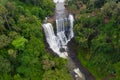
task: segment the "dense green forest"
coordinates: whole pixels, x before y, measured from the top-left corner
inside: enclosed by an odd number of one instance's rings
[[[45,17],[47,16],[51,17],[55,15],[54,14],[55,5],[52,0],[0,0],[0,80],[73,80],[73,78],[69,72],[67,68],[67,60],[60,58],[50,54],[50,52],[46,49],[45,44],[45,39],[44,34],[42,28],[42,21],[43,23]],[[73,39],[75,43],[73,46],[78,53],[78,58],[81,64],[92,73],[96,80],[120,80],[120,1],[118,0],[69,0],[69,2],[66,2],[68,11],[74,14],[75,18],[74,30],[75,34],[75,38]]]
[[[73,12],[73,14],[75,14],[76,19],[74,28],[75,36],[75,41],[77,44],[73,46],[77,46],[78,57],[82,65],[88,69],[96,78],[96,80],[120,80],[120,1],[118,0],[72,0],[68,3],[68,7],[69,11]]]
[[[72,80],[72,78],[67,69],[65,66],[66,66],[67,61],[63,59],[58,57],[54,57],[54,56],[49,54],[45,49],[44,38],[42,27],[42,23],[45,16],[52,16],[54,11],[55,5],[52,0],[0,0],[0,80],[67,80]]]

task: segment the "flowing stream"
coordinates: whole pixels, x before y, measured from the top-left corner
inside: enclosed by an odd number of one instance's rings
[[[55,13],[56,21],[56,33],[54,32],[53,27],[51,23],[45,23],[44,22],[43,27],[45,34],[47,43],[48,43],[50,48],[60,57],[68,59],[70,64],[68,65],[73,67],[71,67],[72,70],[71,71],[75,73],[74,76],[75,78],[76,76],[76,80],[85,80],[84,74],[80,71],[80,69],[76,66],[72,60],[68,55],[68,50],[67,45],[70,40],[74,37],[73,26],[74,22],[74,18],[72,14],[66,14],[66,11],[64,5],[64,0],[54,0],[54,1],[56,5]]]

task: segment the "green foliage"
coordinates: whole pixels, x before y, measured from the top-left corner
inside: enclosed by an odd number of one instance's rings
[[[3,34],[4,35],[0,35],[0,48],[4,48],[4,47],[8,46],[11,40],[9,37]]]
[[[0,80],[12,80],[12,77],[10,75],[6,74],[2,74],[1,76],[0,74]]]
[[[6,27],[5,29],[4,24],[5,20],[0,16],[0,34],[4,34],[2,33],[6,31]]]
[[[25,48],[25,44],[27,41],[28,40],[23,37],[19,37],[17,38],[14,40],[13,39],[12,45],[17,49],[23,50]]]
[[[119,80],[120,79],[119,74],[120,76],[120,70],[119,65],[120,67],[120,62],[119,62],[115,64],[114,65],[116,72],[116,74],[117,78],[116,76],[115,80]]]
[[[14,79],[12,80],[23,80],[23,78],[20,78],[22,77],[18,74],[16,74],[15,76],[14,74]]]
[[[68,62],[64,59],[60,58],[54,58],[48,56],[48,55],[44,55],[46,56],[43,56],[43,62],[42,60],[43,66],[44,71],[45,69],[45,74],[44,72],[42,80],[59,80],[57,79],[62,80],[67,80],[65,79],[69,80],[73,80],[72,77],[73,76],[70,76],[67,69],[66,68],[66,62]]]
[[[10,31],[8,35],[12,40],[15,39],[21,35],[15,31],[11,31],[11,33]]]
[[[65,66],[66,62],[66,60],[59,58],[55,58],[47,53],[45,49],[44,40],[43,34],[42,27],[41,23],[46,16],[52,16],[53,14],[55,5],[52,0],[0,0],[0,80],[43,80],[47,78],[45,76],[51,77],[49,79],[53,80],[53,76],[56,77],[54,76],[58,77],[55,79],[63,80],[67,79],[70,80],[72,79]],[[51,75],[46,74],[50,71],[53,73],[55,73],[58,75],[50,74]],[[63,73],[62,75],[60,74]]]
[[[0,57],[0,66],[1,64],[0,69],[0,75],[2,75],[4,73],[5,74],[10,72],[11,70],[11,66],[10,61],[1,56]]]
[[[36,59],[36,58],[32,56],[33,57],[27,56],[25,56],[21,58],[22,60],[23,61],[24,61],[21,66],[20,65],[17,69],[17,72],[22,75],[22,78],[24,78],[28,80],[30,79],[33,80],[39,80],[40,79],[41,80],[43,72],[42,67],[41,69],[41,65],[39,59]]]
[[[64,69],[60,70],[56,69],[54,70],[49,70],[44,73],[43,78],[42,80],[73,80],[71,76],[69,75],[68,74],[66,70],[67,69]],[[62,74],[61,75],[61,73],[62,73]]]
[[[17,54],[16,50],[10,49],[9,48],[8,53],[11,57],[16,58]]]
[[[33,7],[31,11],[32,14],[36,16],[41,18],[43,20],[44,19],[46,15],[45,11],[41,8],[37,7]]]
[[[120,21],[118,21],[120,16],[119,14],[119,10],[118,6],[120,2],[116,3],[115,1],[106,2],[106,1],[102,4],[97,6],[96,4],[96,1],[100,1],[98,0],[94,0],[95,2],[91,2],[91,3],[85,5],[90,9],[88,10],[94,11],[92,12],[87,12],[81,13],[79,17],[76,20],[74,30],[76,36],[75,37],[75,41],[79,44],[78,49],[78,53],[79,51],[78,57],[82,64],[89,69],[89,71],[93,73],[97,80],[101,80],[105,78],[107,79],[114,80],[119,80],[120,77],[118,76],[119,74],[119,68],[118,68],[120,60],[120,52],[119,54],[120,48],[120,38],[119,31]],[[105,21],[107,15],[108,22],[106,24]],[[89,7],[91,6],[90,5],[94,6],[94,9]],[[101,8],[99,10],[99,7],[103,7]],[[113,76],[115,77],[111,77],[111,75]],[[93,13],[94,12],[94,16]]]
[[[43,12],[45,12],[45,15],[50,15],[50,16],[53,15],[54,7],[55,7],[55,5],[52,0],[19,0],[21,1],[24,2],[30,5],[38,6],[41,7],[42,10],[41,10],[41,13],[39,13],[40,14],[39,16],[41,17],[44,17],[42,15],[44,15]],[[38,9],[37,9],[38,10]],[[40,10],[40,9],[39,10]],[[35,10],[36,11],[36,10]],[[35,13],[34,13],[35,14]],[[42,14],[42,15],[41,15]]]
[[[24,15],[20,15],[19,19],[18,22],[19,20],[18,26],[20,26],[22,33],[22,35],[26,37],[26,38],[30,38],[30,36],[42,37],[42,35],[40,29],[41,23],[39,19],[35,16],[25,17]]]
[[[0,16],[2,16],[6,14],[7,13],[7,9],[1,4],[0,5]]]

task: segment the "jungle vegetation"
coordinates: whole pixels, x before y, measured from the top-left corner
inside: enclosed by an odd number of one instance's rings
[[[75,37],[75,42],[78,44],[73,46],[77,46],[78,57],[82,65],[88,69],[96,78],[96,80],[120,80],[120,67],[119,69],[120,63],[120,0],[70,0],[72,1],[68,2],[68,7],[69,11],[73,12],[73,13],[75,16],[75,23],[74,27]]]
[[[52,0],[0,0],[0,80],[67,80],[72,80],[72,78],[67,69],[65,66],[66,66],[67,61],[61,58],[57,57],[55,57],[48,52],[45,47],[44,40],[45,40],[42,28],[42,23],[45,17],[48,16],[53,16],[55,5]]]

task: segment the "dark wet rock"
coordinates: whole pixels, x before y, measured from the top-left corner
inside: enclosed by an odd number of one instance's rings
[[[69,43],[68,46],[70,59],[71,58],[75,64],[80,70],[84,75],[85,76],[85,80],[96,80],[94,76],[86,69],[88,68],[83,67],[78,58],[78,56],[77,58],[78,53],[75,47],[77,44],[74,40],[73,38]],[[78,79],[77,78],[77,80],[78,80]]]

